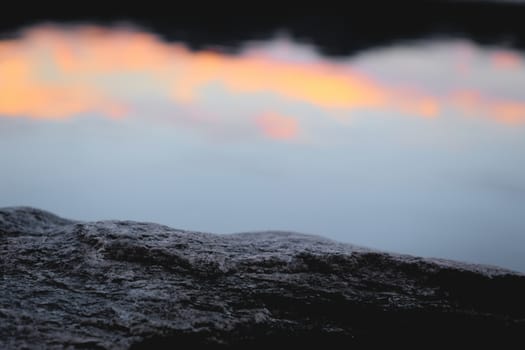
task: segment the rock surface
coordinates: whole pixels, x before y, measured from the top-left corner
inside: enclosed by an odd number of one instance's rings
[[[286,232],[268,232],[219,235],[178,230],[156,224],[125,221],[83,222],[67,220],[37,209],[21,207],[0,209],[0,349],[79,348],[108,349],[176,348],[188,345],[211,348],[265,348],[271,346],[334,346],[341,344],[368,347],[380,344],[426,346],[433,345],[509,345],[525,337],[525,276],[503,269],[384,253],[335,242],[319,237]]]

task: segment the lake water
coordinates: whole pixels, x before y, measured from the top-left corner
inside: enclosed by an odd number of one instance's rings
[[[30,27],[15,37],[0,39],[0,206],[31,205],[68,217],[85,220],[126,219],[157,222],[179,228],[221,233],[276,229],[318,234],[337,240],[397,252],[494,264],[525,272],[525,55],[504,47],[482,47],[464,39],[413,41],[365,50],[349,57],[327,58],[306,42],[297,43],[284,32],[269,40],[245,42],[237,54],[229,54],[219,48],[193,51],[182,42],[167,42],[141,28],[86,25],[45,25]]]

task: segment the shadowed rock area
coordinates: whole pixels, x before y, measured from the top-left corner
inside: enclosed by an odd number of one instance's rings
[[[491,345],[500,347],[521,340],[525,331],[525,275],[497,268],[384,253],[335,242],[319,237],[286,232],[268,232],[221,235],[183,231],[155,224],[126,221],[85,222],[66,220],[41,210],[23,207],[0,209],[0,349],[41,348],[143,349],[194,346],[201,348],[266,348],[270,346],[334,346],[341,344],[365,347],[384,344],[421,346],[438,345]]]

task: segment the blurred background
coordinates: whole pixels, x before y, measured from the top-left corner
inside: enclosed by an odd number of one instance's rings
[[[156,222],[178,228],[221,233],[267,230],[286,230],[317,234],[340,241],[396,252],[489,264],[525,271],[525,37],[523,2],[423,1],[353,5],[349,10],[332,8],[302,13],[253,8],[242,16],[229,11],[160,11],[153,13],[128,7],[91,13],[84,8],[61,10],[22,9],[3,14],[0,29],[0,206],[28,205],[48,210],[65,217],[84,220],[123,219]]]

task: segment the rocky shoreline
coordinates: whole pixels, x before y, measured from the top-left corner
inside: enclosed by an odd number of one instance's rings
[[[272,346],[332,346],[342,344],[364,347],[387,345],[433,346],[438,345],[509,345],[522,339],[525,332],[525,275],[499,268],[385,253],[336,242],[315,236],[286,232],[267,232],[221,235],[178,230],[157,224],[126,221],[83,222],[64,219],[38,209],[18,207],[0,209],[0,349],[40,349],[67,348],[120,349],[175,348],[180,345],[213,348],[264,348]]]

